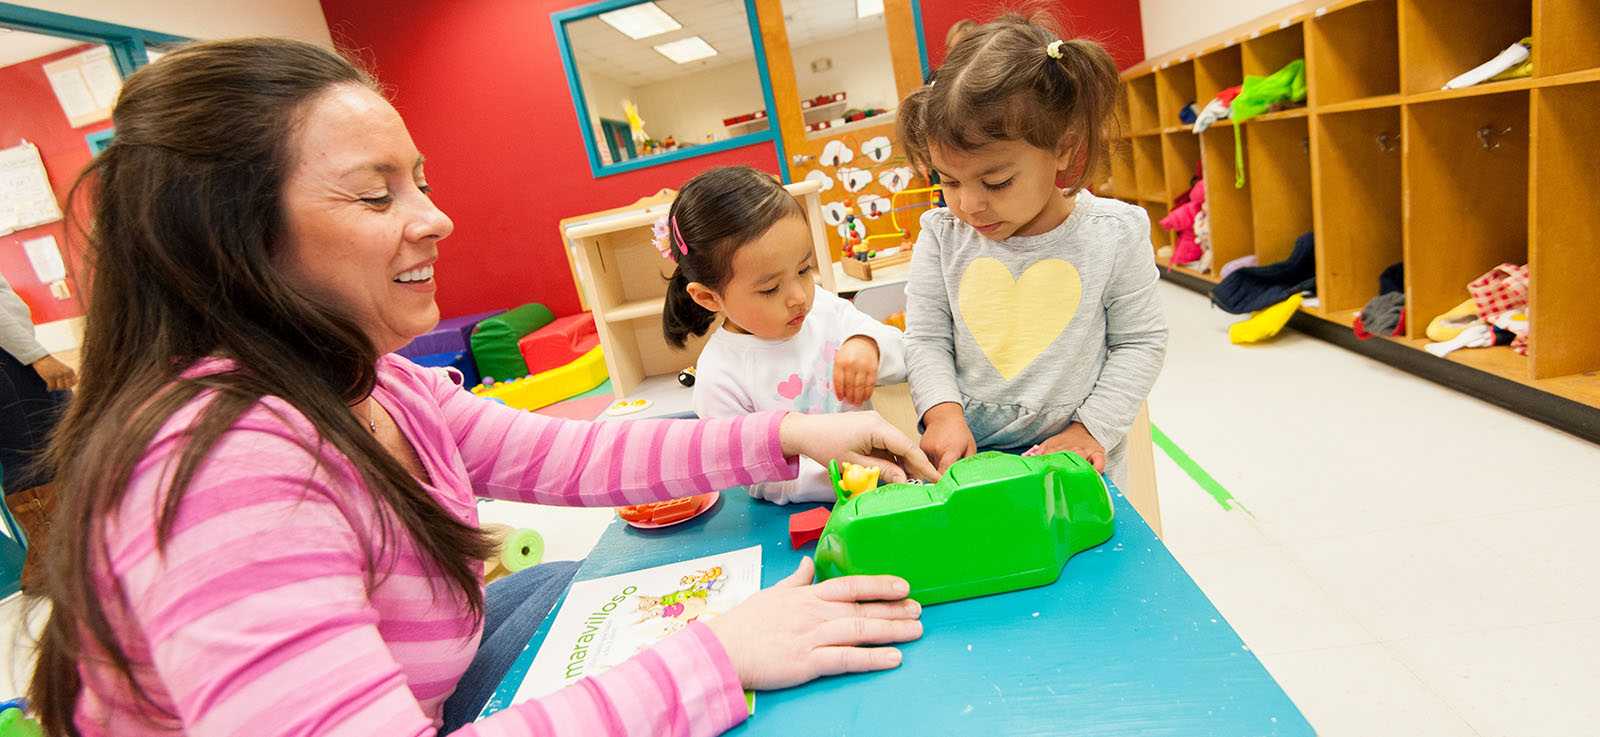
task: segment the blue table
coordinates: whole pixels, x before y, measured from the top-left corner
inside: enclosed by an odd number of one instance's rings
[[[1220,737],[1315,734],[1302,715],[1122,495],[1114,490],[1116,532],[1110,542],[1072,558],[1055,585],[925,608],[923,639],[903,646],[904,664],[896,671],[825,679],[792,689],[758,694],[755,717],[730,733],[792,736],[934,734]],[[814,505],[779,506],[753,502],[742,489],[732,489],[711,512],[677,527],[648,532],[614,522],[576,575],[582,580],[763,544],[763,586],[789,575],[811,546],[797,552],[788,546],[787,517]],[[508,706],[552,621],[547,618],[491,699],[485,713]]]

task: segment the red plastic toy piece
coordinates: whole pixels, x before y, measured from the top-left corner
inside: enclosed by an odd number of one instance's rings
[[[830,510],[825,507],[818,507],[807,511],[790,515],[789,527],[792,548],[797,549],[818,540],[830,515]]]
[[[623,507],[619,514],[625,521],[665,525],[685,520],[692,516],[701,508],[702,500],[696,496]]]
[[[585,312],[556,319],[547,325],[521,338],[518,342],[518,348],[527,365],[530,374],[536,374],[568,364],[578,359],[598,344],[597,329],[591,314]]]

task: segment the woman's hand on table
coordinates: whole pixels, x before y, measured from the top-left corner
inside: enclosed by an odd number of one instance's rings
[[[885,645],[918,639],[922,634],[921,605],[906,597],[910,589],[904,580],[894,576],[847,576],[811,585],[815,564],[807,557],[792,575],[772,587],[761,591],[725,614],[705,622],[723,645],[744,688],[762,690],[789,688],[827,675],[895,669],[901,662],[900,650]]]
[[[780,428],[781,451],[787,456],[804,455],[826,466],[831,459],[880,468],[883,481],[890,483],[904,482],[908,476],[935,482],[941,475],[915,443],[874,411],[855,412],[817,415],[790,413],[783,418]]]

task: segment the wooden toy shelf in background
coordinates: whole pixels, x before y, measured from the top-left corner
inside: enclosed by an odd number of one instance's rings
[[[684,350],[674,349],[666,343],[662,333],[662,317],[667,281],[675,264],[662,258],[653,245],[653,225],[665,212],[677,193],[666,189],[628,207],[565,219],[561,225],[575,277],[586,306],[594,316],[614,392],[619,397],[627,397],[648,377],[664,376],[675,377],[679,371],[695,362],[705,339],[692,340]],[[820,207],[820,184],[812,180],[784,186],[800,202],[810,226],[812,240],[820,263],[829,263],[830,254]],[[821,285],[830,291],[836,290],[831,269],[818,269]]]
[[[1378,289],[1378,275],[1392,263],[1405,262],[1408,334],[1395,343],[1416,349],[1424,361],[1452,361],[1575,403],[1583,435],[1600,438],[1600,422],[1589,410],[1600,408],[1600,250],[1600,206],[1594,205],[1595,172],[1600,170],[1600,3],[1595,0],[1344,0],[1300,3],[1126,70],[1118,112],[1122,137],[1114,148],[1108,179],[1096,190],[1146,208],[1154,224],[1187,189],[1197,162],[1203,161],[1213,236],[1212,268],[1204,273],[1173,266],[1179,282],[1217,282],[1219,268],[1235,258],[1255,253],[1263,265],[1288,257],[1297,234],[1315,230],[1319,307],[1302,310],[1315,318],[1348,327]],[[1531,264],[1531,343],[1528,357],[1504,347],[1460,350],[1441,360],[1421,351],[1429,321],[1467,298],[1466,283],[1503,262]],[[1261,116],[1242,124],[1247,186],[1235,189],[1234,124],[1223,120],[1198,137],[1179,122],[1178,111],[1192,100],[1201,108],[1219,91],[1241,83],[1244,75],[1268,75],[1296,57],[1306,59],[1308,106]],[[1534,76],[1441,92],[1442,84],[1527,36],[1533,37]],[[1155,228],[1153,246],[1170,245],[1172,235]]]

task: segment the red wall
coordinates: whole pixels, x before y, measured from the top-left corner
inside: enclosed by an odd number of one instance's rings
[[[5,107],[0,113],[0,148],[13,147],[25,138],[38,148],[53,188],[64,210],[66,195],[79,173],[91,158],[85,137],[89,133],[109,127],[109,121],[90,124],[78,129],[71,128],[43,72],[43,64],[84,51],[89,46],[81,46],[22,63],[0,67],[0,89],[5,91]],[[0,271],[31,309],[34,323],[42,323],[82,315],[84,311],[79,298],[79,282],[70,277],[78,272],[79,257],[74,245],[68,245],[65,222],[56,222],[0,236]],[[21,243],[45,235],[53,235],[68,264],[72,299],[57,300],[46,285],[37,280]]]
[[[561,218],[622,206],[667,186],[676,187],[706,167],[745,164],[777,172],[774,146],[764,144],[594,180],[591,174],[551,24],[550,13],[585,3],[568,0],[434,0],[412,3],[398,14],[391,0],[323,0],[324,12],[337,43],[360,51],[388,87],[419,148],[428,157],[427,174],[436,202],[456,222],[455,234],[442,244],[437,274],[441,312],[447,317],[538,300],[560,315],[577,311],[579,303],[556,225]]]
[[[600,179],[592,178],[550,20],[553,11],[589,4],[588,0],[421,0],[397,13],[391,0],[321,0],[334,39],[344,48],[357,49],[387,86],[427,162],[437,203],[456,223],[455,235],[443,244],[437,273],[441,313],[452,316],[533,301],[543,302],[561,315],[578,309],[578,300],[556,226],[561,218],[625,205],[664,187],[677,187],[700,171],[717,165],[746,164],[776,173],[775,147],[763,144]],[[1073,32],[1106,40],[1121,64],[1130,65],[1143,58],[1137,1],[1072,0],[1061,5]],[[923,19],[931,60],[943,59],[943,34],[960,17],[986,18],[993,14],[994,0],[922,0]]]
[[[1123,70],[1144,60],[1140,9],[1138,0],[1060,0],[1053,3],[1035,3],[1052,11],[1063,26],[1063,30],[1068,37],[1089,37],[1103,44]],[[947,30],[958,20],[968,18],[983,22],[1010,8],[1030,6],[1015,2],[1006,3],[993,0],[920,0],[926,44],[930,63],[937,69],[946,55],[945,38]]]

